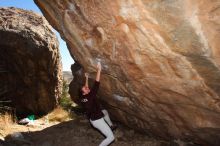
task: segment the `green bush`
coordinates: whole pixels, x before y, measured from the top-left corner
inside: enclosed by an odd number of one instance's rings
[[[59,100],[59,105],[65,109],[69,109],[71,106],[73,102],[72,101],[68,92],[69,88],[69,86],[65,80],[63,80],[62,91],[61,98]]]

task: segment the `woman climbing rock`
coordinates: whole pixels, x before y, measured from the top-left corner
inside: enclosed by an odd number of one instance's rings
[[[114,141],[114,136],[112,130],[113,130],[117,127],[114,125],[113,125],[109,117],[107,110],[102,110],[100,105],[97,99],[96,95],[99,88],[100,83],[101,65],[101,63],[98,63],[97,66],[97,71],[96,78],[95,82],[93,86],[90,91],[90,89],[88,83],[88,73],[85,73],[85,79],[86,77],[85,85],[81,88],[80,93],[80,99],[82,104],[86,111],[86,114],[92,125],[97,129],[103,134],[105,135],[106,139],[105,139],[101,142],[99,146],[107,146]]]

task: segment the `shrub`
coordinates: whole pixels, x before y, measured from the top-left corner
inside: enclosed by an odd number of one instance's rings
[[[69,86],[65,80],[63,80],[62,91],[61,97],[58,102],[59,102],[59,105],[65,109],[67,109],[71,108],[72,103],[73,103],[68,92],[69,88]]]

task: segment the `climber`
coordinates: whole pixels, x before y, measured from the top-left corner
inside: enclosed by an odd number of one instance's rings
[[[114,130],[116,129],[116,125],[113,125],[109,117],[107,110],[101,110],[101,107],[96,97],[97,92],[99,88],[100,80],[101,69],[101,65],[100,61],[97,65],[97,71],[96,78],[95,82],[93,86],[90,91],[90,89],[88,83],[88,73],[85,73],[85,77],[86,79],[85,84],[80,90],[80,100],[82,104],[86,111],[86,114],[92,125],[97,129],[103,134],[106,136],[106,139],[105,139],[101,142],[99,146],[107,146],[114,141],[114,136],[112,130]]]

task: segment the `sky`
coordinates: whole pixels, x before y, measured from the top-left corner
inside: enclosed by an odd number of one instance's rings
[[[38,13],[42,14],[42,13],[38,7],[36,5],[33,0],[0,0],[0,7],[14,7],[21,8],[27,10],[31,10]],[[74,62],[74,61],[71,57],[67,48],[65,41],[62,40],[59,34],[56,30],[54,30],[58,38],[59,42],[61,57],[62,57],[63,71],[70,71],[70,67]]]

